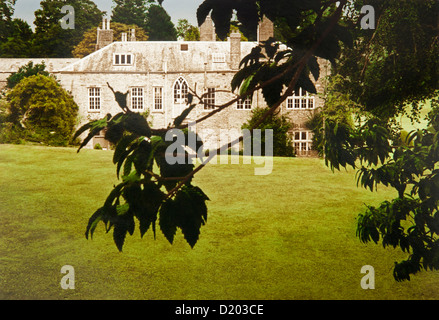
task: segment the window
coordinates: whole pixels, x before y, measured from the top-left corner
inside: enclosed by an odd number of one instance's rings
[[[188,93],[188,87],[187,83],[184,79],[184,78],[181,77],[175,82],[174,87],[174,104],[185,104],[187,103]]]
[[[154,110],[163,110],[163,88],[161,87],[154,87]]]
[[[188,44],[181,44],[181,46],[180,47],[181,51],[188,51]]]
[[[240,110],[248,110],[252,109],[252,102],[251,98],[247,97],[245,100],[240,99],[237,103],[237,109]]]
[[[308,154],[312,149],[312,136],[311,132],[307,131],[297,131],[293,133],[293,138],[295,151],[297,155],[301,155]]]
[[[210,110],[215,109],[215,88],[207,88],[207,90],[204,96],[204,110]]]
[[[225,58],[225,54],[221,53],[213,53],[213,57],[212,55],[213,61],[215,63],[224,63],[226,62]]]
[[[132,65],[133,63],[133,55],[131,54],[114,54],[114,65]]]
[[[131,109],[135,111],[136,110],[143,110],[144,106],[144,89],[141,87],[133,87],[135,88],[131,88]]]
[[[90,87],[92,88],[88,88],[89,104],[89,110],[92,111],[99,111],[101,107],[101,92],[100,88],[96,87]]]
[[[315,105],[315,97],[307,92],[301,88],[300,87],[299,91],[292,96],[287,99],[287,109],[301,110],[308,109],[314,109]]]

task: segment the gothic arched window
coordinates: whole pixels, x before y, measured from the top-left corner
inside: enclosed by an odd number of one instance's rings
[[[179,77],[174,84],[174,103],[177,104],[185,104],[187,103],[188,91],[188,85],[186,81],[183,77]]]

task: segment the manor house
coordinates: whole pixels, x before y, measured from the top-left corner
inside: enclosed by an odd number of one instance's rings
[[[227,41],[217,41],[212,20],[209,16],[200,28],[200,41],[136,41],[134,30],[124,33],[119,41],[115,41],[109,20],[103,20],[102,28],[98,28],[96,51],[81,59],[0,59],[0,89],[8,76],[30,60],[39,63],[44,60],[48,71],[54,74],[64,88],[70,92],[79,107],[80,125],[94,119],[101,119],[108,113],[114,115],[121,111],[115,100],[111,87],[116,91],[128,93],[128,107],[133,111],[149,114],[149,118],[154,128],[166,128],[187,106],[188,93],[192,90],[199,96],[205,95],[204,104],[199,105],[189,114],[188,121],[193,122],[212,111],[216,106],[226,103],[237,96],[231,92],[231,80],[238,70],[240,61],[259,43],[274,35],[273,25],[267,18],[259,24],[258,41],[254,42],[242,41],[240,33],[232,33]],[[256,92],[251,100],[240,101],[200,123],[196,123],[196,130],[204,142],[207,149],[215,149],[225,142],[231,141],[241,136],[241,125],[250,118],[252,109],[266,106],[263,96]],[[323,103],[319,95],[311,95],[301,90],[286,100],[280,109],[280,114],[288,117],[295,126],[291,133],[297,155],[312,155],[311,144],[312,133],[305,127],[305,123]],[[87,147],[92,147],[98,143],[105,148],[108,144],[101,135],[93,139]],[[321,75],[320,79],[324,79],[328,71],[328,64],[320,60]],[[324,88],[323,83],[316,83],[317,90],[322,93]]]

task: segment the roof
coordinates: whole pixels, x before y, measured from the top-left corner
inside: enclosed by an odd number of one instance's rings
[[[17,72],[20,67],[26,65],[31,61],[35,64],[39,64],[44,61],[46,68],[47,72],[55,73],[59,71],[69,65],[80,60],[81,59],[75,58],[0,58],[0,73],[12,73]]]
[[[63,68],[60,72],[90,72],[95,73],[104,72],[125,73],[174,72],[195,71],[202,72],[206,69],[210,71],[223,71],[230,70],[230,42],[214,41],[206,42],[198,41],[125,41],[123,42],[114,42],[103,48]],[[134,54],[134,61],[133,65],[127,66],[114,65],[113,60],[114,54]],[[241,58],[250,53],[251,49],[258,45],[256,42],[241,42]],[[225,63],[214,63],[212,57],[214,54],[223,55]],[[187,50],[182,50],[182,45],[187,46]]]

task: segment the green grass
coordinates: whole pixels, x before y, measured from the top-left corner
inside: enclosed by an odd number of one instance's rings
[[[83,150],[77,154],[75,149],[0,145],[0,299],[293,299],[439,299],[439,272],[423,272],[413,277],[410,282],[396,283],[392,276],[393,262],[405,257],[396,249],[383,249],[381,245],[364,245],[355,237],[356,217],[364,208],[364,203],[375,204],[394,195],[393,191],[381,188],[376,194],[356,187],[355,172],[331,172],[320,159],[275,158],[273,173],[267,176],[255,176],[252,165],[209,165],[196,176],[194,183],[202,188],[210,198],[208,223],[202,228],[200,240],[192,250],[180,234],[177,235],[174,245],[170,245],[159,230],[155,241],[149,232],[141,240],[138,231],[126,240],[123,254],[118,252],[110,234],[105,234],[102,224],[97,228],[93,240],[85,240],[84,233],[88,218],[101,205],[116,182],[111,151]],[[373,265],[376,275],[376,290],[363,290],[359,284],[363,276],[360,271],[363,265]],[[75,267],[76,282],[74,290],[63,290],[60,285],[61,269],[65,264]]]

